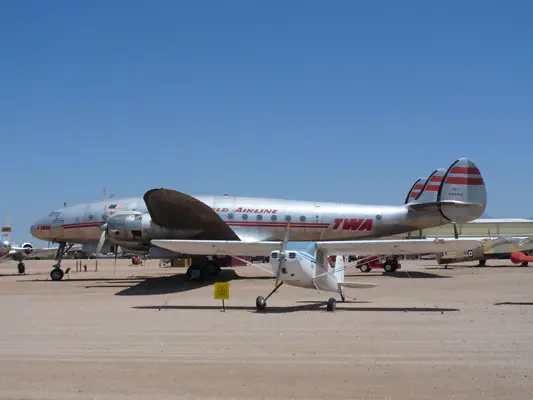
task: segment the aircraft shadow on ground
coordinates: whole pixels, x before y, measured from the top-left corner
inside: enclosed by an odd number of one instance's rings
[[[263,311],[259,311],[253,306],[236,306],[226,305],[225,309],[229,311],[233,310],[238,311],[245,311],[262,314],[303,312],[310,311],[321,311],[326,312],[326,302],[306,302],[307,304],[292,306],[281,307],[275,306],[269,306]],[[461,310],[454,308],[424,307],[350,307],[341,305],[346,303],[337,302],[336,312],[348,311],[371,312],[437,312],[442,313],[446,312],[459,311]],[[142,310],[155,310],[159,311],[166,310],[202,310],[206,311],[213,310],[222,310],[222,305],[162,305],[160,306],[137,306],[132,308]],[[354,303],[365,303],[363,302],[351,302]]]
[[[500,302],[498,303],[494,303],[495,306],[500,305],[512,305],[529,306],[533,306],[533,302]]]
[[[223,269],[217,277],[208,278],[200,282],[193,282],[189,281],[185,273],[168,276],[152,277],[147,277],[144,281],[140,282],[133,286],[127,287],[114,295],[119,296],[137,296],[156,295],[178,293],[197,289],[212,285],[216,282],[227,282],[236,280],[251,279],[255,280],[260,279],[274,279],[270,276],[246,277],[239,276],[233,269]]]
[[[447,278],[452,278],[451,276],[439,275],[439,274],[423,272],[419,271],[393,271],[395,272],[384,273],[383,276],[387,277],[400,278],[426,279]]]

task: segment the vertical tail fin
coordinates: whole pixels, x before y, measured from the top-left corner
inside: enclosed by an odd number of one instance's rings
[[[413,211],[437,207],[442,217],[452,222],[468,222],[480,217],[486,209],[487,196],[484,181],[478,168],[475,163],[467,158],[462,158],[455,161],[447,170],[437,169],[427,178],[421,178],[415,182],[408,194],[405,203]]]
[[[339,283],[343,283],[344,281],[344,267],[345,269],[344,262],[344,256],[340,255],[336,255],[335,266],[335,271],[334,273],[335,277]]]

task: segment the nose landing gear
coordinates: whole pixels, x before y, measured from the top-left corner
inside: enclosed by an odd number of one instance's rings
[[[64,275],[64,271],[61,268],[61,262],[64,255],[65,254],[72,248],[73,244],[70,244],[67,248],[67,244],[64,242],[60,242],[56,257],[56,259],[57,263],[53,266],[53,270],[51,271],[50,276],[51,280],[55,281],[59,281],[63,279]]]

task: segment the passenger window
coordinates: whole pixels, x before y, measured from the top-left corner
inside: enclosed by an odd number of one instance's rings
[[[292,216],[288,215],[285,217],[286,221],[291,221],[291,217]]]
[[[258,221],[262,220],[262,215],[258,214],[256,217],[256,218]]]
[[[229,213],[228,215],[228,219],[233,219],[233,213]]]
[[[247,214],[243,214],[242,217],[243,220],[247,220],[248,219],[248,215]]]
[[[271,218],[272,221],[276,221],[277,220],[277,216],[276,215],[272,215]]]
[[[305,222],[306,221],[306,217],[305,216],[301,216],[300,219],[300,221]]]

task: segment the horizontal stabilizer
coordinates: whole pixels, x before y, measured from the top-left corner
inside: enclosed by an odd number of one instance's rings
[[[461,158],[453,163],[447,170],[437,169],[427,178],[421,178],[417,180],[408,193],[405,203],[411,211],[421,211],[438,210],[444,219],[457,223],[463,223],[477,219],[482,215],[486,207],[487,197],[485,184],[480,172],[475,163],[467,158]]]

